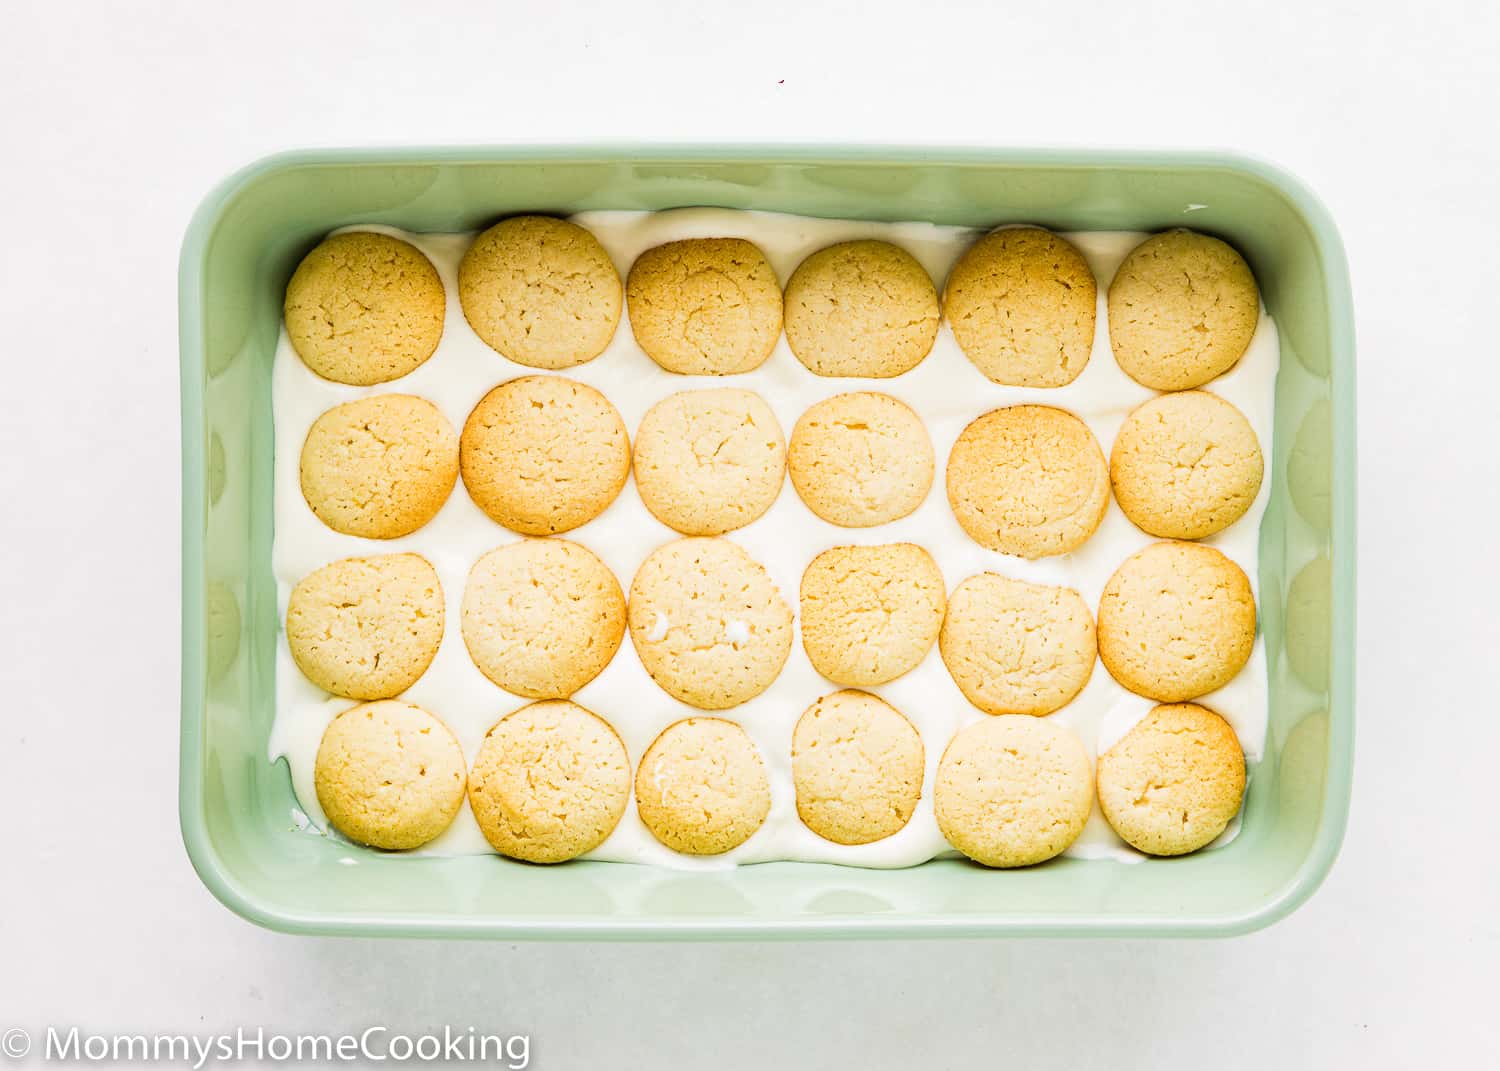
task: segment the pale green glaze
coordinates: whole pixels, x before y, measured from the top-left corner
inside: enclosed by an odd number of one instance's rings
[[[1249,931],[1282,917],[1311,895],[1333,862],[1345,827],[1353,751],[1355,499],[1354,350],[1349,282],[1340,240],[1325,210],[1297,180],[1256,160],[1212,154],[746,146],[361,150],[288,154],[253,164],[208,195],[183,242],[180,282],[183,427],[183,680],[180,810],[184,840],[197,871],[217,897],[249,920],[300,933],[653,939],[1025,935],[1220,935]],[[807,864],[765,864],[717,874],[689,874],[621,864],[580,863],[542,869],[488,857],[402,858],[353,849],[295,828],[287,768],[266,762],[278,620],[269,558],[272,539],[270,377],[283,286],[298,258],[328,229],[361,220],[438,231],[472,228],[510,212],[715,205],[829,216],[981,225],[1024,220],[1063,229],[1192,227],[1222,235],[1247,255],[1281,331],[1283,358],[1269,475],[1274,493],[1261,532],[1260,581],[1272,700],[1267,758],[1254,769],[1242,834],[1227,849],[1141,864],[1061,860],[1025,871],[995,872],[952,860],[888,872]]]

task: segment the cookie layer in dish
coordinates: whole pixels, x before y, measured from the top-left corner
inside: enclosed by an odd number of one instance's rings
[[[333,560],[384,553],[418,553],[436,569],[446,604],[447,627],[431,667],[400,697],[444,721],[471,762],[496,720],[532,702],[492,683],[469,657],[460,625],[466,580],[481,556],[523,538],[485,515],[460,480],[435,518],[406,536],[377,540],[339,534],[317,519],[301,496],[297,464],[300,446],[317,417],[335,405],[387,392],[415,396],[433,403],[456,430],[494,387],[526,375],[558,375],[597,390],[616,409],[633,443],[648,411],[679,391],[733,389],[761,399],[789,441],[804,412],[840,394],[886,394],[916,414],[930,441],[936,468],[931,487],[908,515],[868,527],[844,527],[817,516],[791,486],[784,486],[761,515],[723,536],[761,566],[787,606],[797,611],[803,574],[816,556],[834,547],[914,544],[932,556],[950,593],[965,579],[986,573],[1075,591],[1096,612],[1108,579],[1128,557],[1158,541],[1129,520],[1111,497],[1094,534],[1070,551],[1032,560],[987,549],[964,532],[945,494],[943,474],[960,432],[987,412],[1018,405],[1054,407],[1082,420],[1106,457],[1127,414],[1160,395],[1124,373],[1111,352],[1107,295],[1118,265],[1148,236],[1121,232],[1078,232],[1061,235],[1083,258],[1093,278],[1096,304],[1091,351],[1075,378],[1060,387],[1007,386],[993,381],[962,351],[945,316],[927,355],[904,373],[877,380],[818,375],[801,362],[781,335],[768,358],[748,373],[714,377],[670,373],[643,351],[629,325],[629,305],[601,354],[553,373],[511,362],[476,335],[460,306],[459,266],[474,234],[419,234],[367,226],[411,244],[435,266],[446,291],[445,331],[434,354],[408,375],[374,388],[335,384],[312,373],[284,335],[272,371],[277,450],[274,565],[284,617],[292,587]],[[794,729],[807,708],[839,688],[816,670],[804,647],[798,615],[784,666],[760,694],[711,715],[742,726],[765,765],[770,805],[763,822],[741,843],[717,855],[692,856],[674,851],[646,829],[633,794],[617,826],[585,858],[701,868],[780,859],[901,868],[952,852],[933,811],[937,764],[957,733],[988,718],[953,681],[934,642],[916,665],[890,680],[861,686],[908,719],[924,745],[921,793],[909,818],[893,833],[868,843],[840,844],[814,833],[799,816],[793,769]],[[598,240],[622,280],[642,253],[672,241],[731,237],[754,243],[784,286],[798,267],[820,250],[851,241],[886,241],[911,255],[941,292],[953,266],[982,236],[978,231],[926,224],[829,220],[718,209],[685,209],[658,213],[593,211],[571,219]],[[669,725],[708,714],[662,690],[627,639],[600,673],[570,698],[614,728],[635,771],[649,747]],[[287,760],[296,792],[314,827],[326,825],[313,786],[313,763],[325,726],[352,702],[331,696],[304,678],[283,641],[277,669],[277,714],[268,753]],[[627,591],[645,559],[681,536],[646,508],[632,475],[604,510],[565,535],[597,556]],[[1157,705],[1123,687],[1100,665],[1073,699],[1044,718],[1078,735],[1092,763]],[[1274,321],[1261,309],[1248,347],[1232,368],[1198,388],[1228,401],[1244,416],[1268,455],[1279,348]],[[1252,772],[1264,744],[1267,710],[1266,659],[1258,636],[1246,667],[1223,687],[1192,701],[1223,717],[1242,745]],[[1259,525],[1270,493],[1267,478],[1239,519],[1201,540],[1238,564],[1256,588]],[[1142,859],[1108,825],[1096,805],[1067,856]],[[466,802],[448,830],[418,851],[453,854],[491,851]],[[723,640],[743,644],[745,621],[728,615]]]

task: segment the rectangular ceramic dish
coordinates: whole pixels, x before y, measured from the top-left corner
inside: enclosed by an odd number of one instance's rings
[[[1325,210],[1297,180],[1256,160],[1214,154],[780,147],[327,150],[270,157],[231,177],[203,201],[183,242],[180,279],[183,445],[183,675],[180,810],[184,840],[196,870],[217,898],[248,919],[287,932],[402,936],[683,939],[1027,935],[1178,936],[1239,934],[1281,918],[1309,897],[1331,866],[1345,827],[1353,752],[1355,488],[1354,353],[1350,288],[1340,239]],[[1024,871],[995,872],[952,859],[894,872],[783,862],[701,874],[589,861],[548,868],[500,864],[493,857],[388,857],[304,833],[285,765],[267,763],[278,624],[272,568],[270,373],[285,283],[301,255],[331,228],[359,221],[437,232],[471,229],[513,212],[668,208],[707,205],[827,216],[985,226],[1025,220],[1061,230],[1190,227],[1223,236],[1248,257],[1281,335],[1282,358],[1259,567],[1271,704],[1266,756],[1253,770],[1241,834],[1224,849],[1138,864],[1067,858]]]

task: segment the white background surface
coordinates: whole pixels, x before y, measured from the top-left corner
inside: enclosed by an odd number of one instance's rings
[[[533,1066],[839,1066],[1169,1067],[1479,1066],[1497,1059],[1500,857],[1495,801],[1499,473],[1495,428],[1500,369],[1495,332],[1500,18],[1491,4],[1243,3],[1004,5],[759,3],[284,4],[260,1],[217,16],[207,4],[85,11],[47,2],[0,9],[0,204],[8,210],[0,250],[4,408],[0,421],[0,797],[8,858],[0,869],[0,1028],[72,1024],[96,1031],[218,1030],[244,1024],[294,1031],[475,1025],[533,1035]],[[197,199],[227,171],[265,152],[296,146],[601,138],[852,140],[1238,147],[1282,161],[1323,195],[1344,232],[1354,277],[1359,329],[1360,543],[1359,742],[1352,818],[1342,857],[1322,891],[1293,918],[1235,941],[616,946],[438,944],[296,939],[260,931],[230,915],[196,881],[179,843],[175,807],[178,716],[178,465],[175,273],[178,242]]]

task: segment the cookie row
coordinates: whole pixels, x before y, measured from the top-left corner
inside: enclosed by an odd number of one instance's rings
[[[740,238],[687,239],[647,249],[631,266],[625,285],[595,236],[574,223],[549,217],[519,215],[478,234],[460,262],[457,285],[464,316],[477,336],[504,357],[527,367],[556,371],[591,361],[609,345],[625,306],[639,348],[670,373],[725,376],[753,371],[769,357],[784,328],[791,352],[819,376],[889,378],[908,372],[928,355],[945,316],[961,349],[980,371],[997,384],[1057,388],[1075,380],[1089,360],[1095,336],[1096,280],[1081,253],[1060,235],[1032,226],[1003,227],[980,238],[952,268],[940,303],[935,284],[909,252],[884,241],[844,242],[815,252],[795,269],[783,292],[762,250]],[[312,372],[336,382],[370,386],[405,376],[430,357],[441,338],[446,298],[437,271],[413,245],[384,234],[355,231],[328,237],[301,261],[287,288],[284,310],[290,341]],[[1241,255],[1218,239],[1184,229],[1152,235],[1127,256],[1109,286],[1107,304],[1111,349],[1122,370],[1148,388],[1176,391],[1200,386],[1231,368],[1245,352],[1258,320],[1260,294]]]
[[[466,795],[485,840],[501,855],[535,863],[560,863],[596,849],[610,836],[625,813],[633,781],[626,746],[606,720],[567,699],[536,702],[502,718],[487,733],[469,770],[457,739],[436,716],[411,704],[386,699],[345,710],[326,727],[315,761],[314,779],[319,802],[333,827],[356,843],[401,851],[427,844],[451,825]],[[1106,820],[1127,843],[1152,855],[1181,855],[1212,842],[1238,811],[1245,786],[1245,761],[1233,729],[1216,714],[1196,704],[1159,705],[1100,757],[1095,772],[1076,733],[1055,723],[1014,714],[986,719],[961,730],[948,743],[938,763],[933,791],[935,821],[950,846],[993,868],[1034,865],[1059,855],[1081,835],[1096,796]],[[925,762],[922,738],[904,715],[870,693],[846,690],[824,696],[807,708],[794,727],[790,747],[797,813],[807,829],[839,845],[871,844],[906,827],[922,794]],[[670,724],[646,749],[633,778],[637,813],[654,838],[675,852],[701,856],[720,855],[745,843],[770,815],[771,797],[765,762],[744,728],[723,718],[695,717]]]
[[[892,396],[869,392],[842,394],[814,404],[798,418],[788,444],[770,407],[753,392],[731,389],[684,391],[662,400],[644,415],[632,450],[625,424],[610,401],[592,387],[558,376],[525,376],[494,387],[471,411],[459,436],[431,402],[409,395],[381,394],[335,406],[315,420],[302,447],[300,474],[304,498],[323,523],[342,534],[387,539],[412,533],[437,514],[461,474],[470,498],[497,523],[525,535],[567,532],[597,517],[619,495],[633,467],[643,504],[662,522],[685,535],[719,535],[763,516],[780,494],[785,472],[804,503],[820,518],[844,527],[874,527],[909,515],[924,501],[934,478],[934,447],[918,414]],[[988,549],[1033,559],[1066,553],[1082,545],[1102,522],[1111,492],[1137,527],[1160,538],[1198,539],[1222,530],[1250,509],[1263,479],[1263,458],[1254,430],[1234,405],[1206,392],[1186,391],[1154,397],[1127,416],[1107,461],[1089,426],[1065,409],[1019,404],[986,412],[962,430],[947,461],[948,503],[965,533]]]
[[[1257,614],[1247,576],[1213,547],[1176,541],[1154,544],[1124,561],[1105,586],[1096,619],[1074,589],[1025,582],[988,572],[966,578],[947,599],[943,577],[928,552],[912,544],[834,547],[819,554],[804,571],[799,591],[803,646],[814,669],[835,684],[865,688],[887,683],[914,669],[937,643],[943,663],[967,700],[988,714],[1046,715],[1067,705],[1087,685],[1097,655],[1120,685],[1147,698],[1173,703],[1209,694],[1235,677],[1251,656]],[[793,613],[762,566],[728,539],[695,537],[666,544],[648,555],[632,581],[628,603],[610,568],[584,546],[562,539],[526,539],[490,551],[473,565],[461,601],[461,633],[472,661],[490,681],[513,694],[534,699],[568,698],[594,679],[611,662],[627,630],[642,666],[665,693],[700,710],[726,710],[763,694],[781,673],[793,644]],[[298,581],[289,598],[286,627],[290,651],[304,676],[330,694],[365,700],[396,697],[417,682],[434,659],[444,632],[444,597],[435,569],[417,554],[337,560]]]

